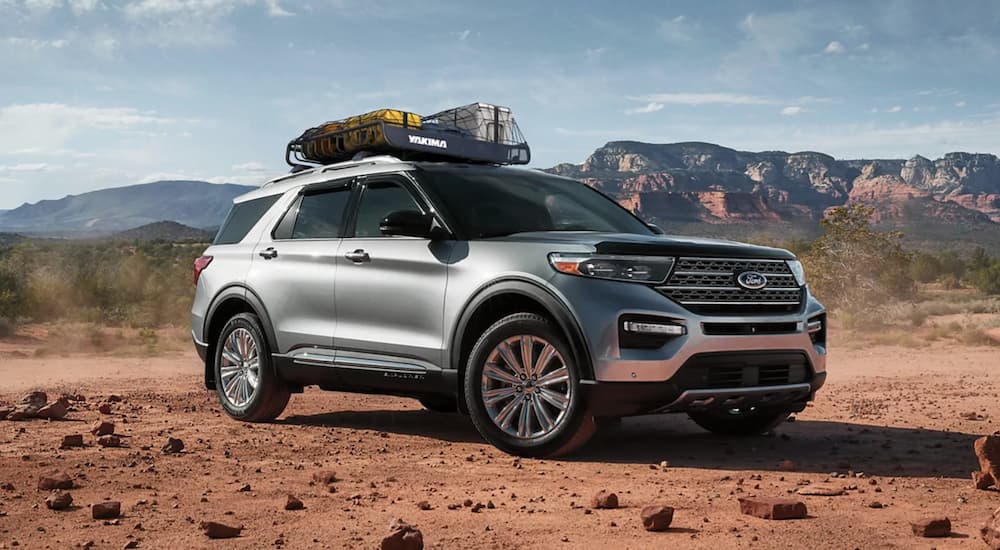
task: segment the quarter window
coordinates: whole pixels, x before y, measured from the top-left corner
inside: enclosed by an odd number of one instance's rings
[[[263,215],[275,202],[279,195],[274,195],[235,204],[220,229],[213,243],[214,245],[236,244],[243,240],[250,230],[260,219]]]

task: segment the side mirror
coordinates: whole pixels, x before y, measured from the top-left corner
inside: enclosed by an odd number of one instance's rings
[[[415,210],[402,210],[389,213],[380,223],[379,228],[382,234],[390,236],[407,236],[425,238],[431,238],[433,217]]]

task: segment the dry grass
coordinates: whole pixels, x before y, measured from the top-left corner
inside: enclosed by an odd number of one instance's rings
[[[1000,298],[987,296],[967,289],[949,290],[937,285],[929,285],[921,290],[913,301],[891,303],[872,311],[858,312],[834,312],[831,316],[831,325],[834,333],[839,335],[839,343],[854,349],[868,345],[895,345],[912,348],[924,347],[936,342],[941,342],[972,346],[1000,346],[1000,338],[997,331],[1000,326]]]
[[[172,327],[157,329],[127,327],[123,328],[107,327],[91,323],[54,323],[21,326],[13,337],[0,341],[0,355],[45,357],[50,356],[95,355],[114,356],[151,356],[182,351],[190,349],[189,335],[186,330]]]

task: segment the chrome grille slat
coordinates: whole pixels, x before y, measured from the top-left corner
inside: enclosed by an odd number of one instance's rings
[[[787,264],[784,260],[754,259],[707,258],[682,257],[677,259],[674,270],[664,285],[656,287],[658,291],[695,313],[719,315],[794,313],[801,307],[805,295]],[[737,276],[746,271],[754,271],[762,274],[768,279],[767,286],[759,290],[749,290],[737,285]]]

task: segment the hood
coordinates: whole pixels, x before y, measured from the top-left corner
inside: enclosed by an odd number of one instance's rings
[[[649,235],[614,233],[576,232],[527,232],[491,239],[495,241],[524,242],[547,242],[556,245],[561,243],[591,245],[601,254],[620,255],[710,257],[747,259],[770,259],[791,260],[795,259],[795,255],[786,250],[725,240],[669,235]]]

